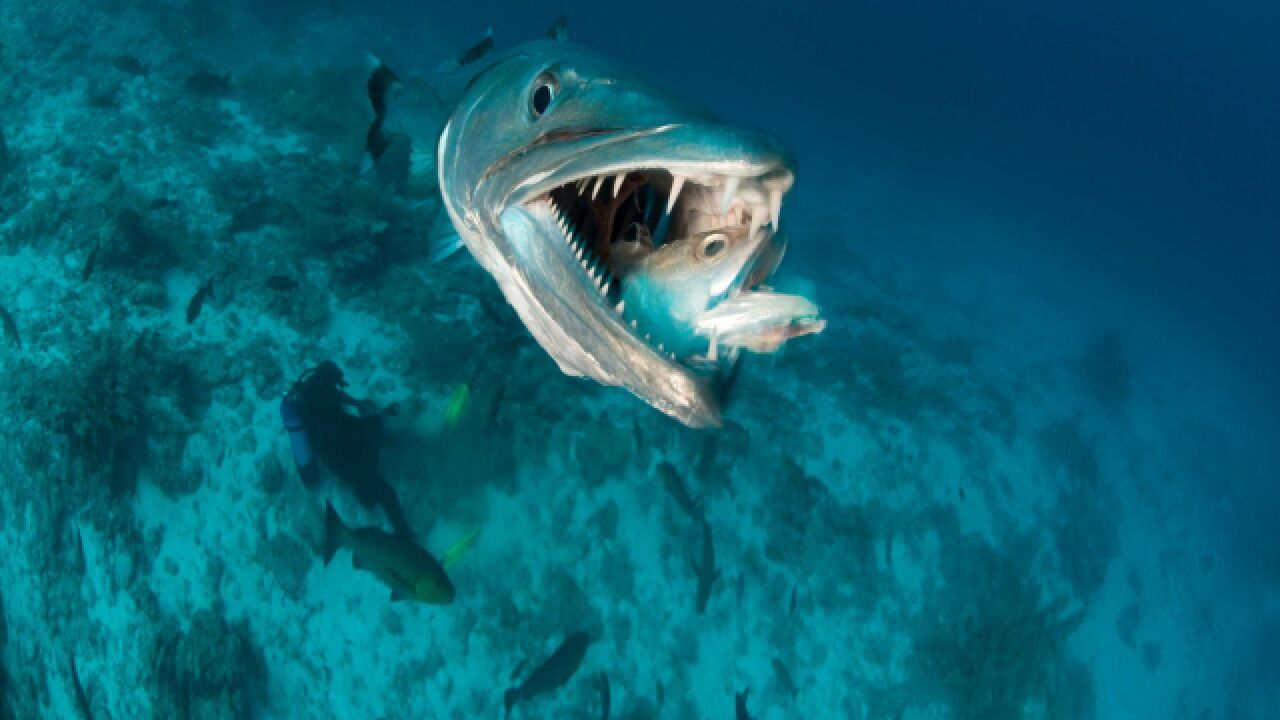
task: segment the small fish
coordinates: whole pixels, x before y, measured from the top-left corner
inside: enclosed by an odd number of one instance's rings
[[[788,670],[784,664],[776,658],[773,658],[771,662],[777,680],[785,692],[793,698],[799,693]]]
[[[73,653],[70,657],[70,668],[72,683],[76,701],[77,708],[83,720],[92,720],[92,714],[90,704],[79,675],[74,655]]]
[[[199,288],[189,301],[186,311],[186,319],[189,324],[193,323],[199,315],[206,300],[213,298],[213,281],[211,278],[207,283]]]
[[[498,385],[492,394],[487,415],[487,424],[491,427],[497,424],[500,411],[507,389],[506,376],[502,375]]]
[[[703,545],[701,566],[695,559],[691,562],[697,578],[696,607],[698,614],[703,614],[709,601],[714,584],[719,579],[721,572],[715,565],[714,545],[710,525],[704,517],[701,521]]]
[[[151,210],[156,210],[168,207],[172,207],[177,205],[176,201],[170,198],[161,196],[163,197],[158,197],[152,200],[148,207]]]
[[[21,349],[22,343],[18,330],[17,324],[11,314],[2,306],[0,306],[0,323],[3,327],[6,339],[11,346]]]
[[[568,636],[546,661],[536,668],[520,686],[507,690],[504,694],[504,717],[508,717],[513,707],[518,703],[556,690],[566,684],[583,662],[590,640],[586,633],[574,632]]]
[[[547,33],[547,38],[562,42],[568,40],[567,18],[564,14],[557,16]]]
[[[662,480],[664,487],[680,507],[693,521],[698,522],[703,519],[703,512],[698,502],[694,501],[689,493],[682,477],[673,465],[669,462],[663,461],[657,468]]]
[[[424,549],[402,535],[389,533],[376,528],[348,528],[331,504],[327,504],[323,551],[324,563],[328,565],[339,546],[351,549],[353,567],[368,571],[391,588],[392,602],[407,598],[430,604],[449,604],[455,599],[456,591],[443,566]]]
[[[471,64],[483,58],[494,49],[493,31],[492,27],[488,27],[483,38],[475,44],[458,54],[456,58],[457,66],[462,67]]]
[[[741,692],[735,694],[735,720],[752,720],[746,706],[747,701],[750,688],[746,688]]]
[[[469,406],[470,400],[470,391],[469,387],[466,383],[462,383],[455,388],[446,407],[444,418],[445,425],[451,428],[456,427],[461,420]]]
[[[483,38],[472,46],[460,52],[453,58],[442,63],[437,67],[437,71],[443,73],[454,71],[480,60],[494,49],[493,29],[489,26]]]
[[[184,83],[185,89],[190,93],[201,96],[212,97],[224,95],[229,91],[231,75],[227,73],[220,75],[206,71],[199,71],[188,77]]]
[[[788,615],[794,617],[797,605],[797,586],[794,586],[790,597]]]
[[[112,65],[118,70],[124,73],[135,76],[144,77],[148,77],[148,68],[137,58],[131,55],[126,54],[115,57],[112,61]]]
[[[76,532],[77,547],[79,566],[82,575],[87,569],[87,562],[82,533],[78,524],[75,528]]]
[[[964,486],[958,486],[958,494],[961,501],[964,501],[966,498],[966,492]]]
[[[361,162],[360,174],[362,175],[376,165],[391,145],[391,139],[384,133],[383,129],[389,110],[389,100],[394,89],[401,85],[399,76],[375,56],[369,53],[368,58],[373,68],[366,82],[367,95],[374,113],[374,118],[366,132],[365,152]]]
[[[82,273],[82,282],[87,282],[90,278],[95,267],[96,261],[100,248],[100,244],[96,244],[87,257]]]
[[[609,720],[611,709],[611,698],[610,685],[606,674],[599,673],[597,683],[601,696],[602,720]]]
[[[88,106],[97,109],[117,109],[119,105],[116,95],[115,88],[107,91],[90,94],[88,98]]]
[[[661,680],[656,680],[656,701],[657,709],[661,710],[665,702],[665,688]]]
[[[633,433],[635,444],[635,449],[637,453],[644,449],[644,436],[640,424],[638,415],[633,415]]]
[[[274,291],[281,292],[291,292],[298,287],[297,281],[288,275],[277,274],[269,277],[265,283],[268,288]]]

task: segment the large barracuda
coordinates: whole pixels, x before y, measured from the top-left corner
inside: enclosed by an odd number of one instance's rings
[[[773,139],[722,123],[703,108],[597,54],[565,42],[543,41],[516,47],[482,70],[467,88],[439,137],[437,173],[445,207],[463,243],[493,278],[528,330],[564,373],[624,387],[654,407],[693,427],[721,424],[721,380],[743,350],[773,350],[787,338],[822,329],[812,302],[744,301],[742,296],[760,290],[782,257],[784,244],[776,234],[782,202],[795,181],[790,155]],[[699,323],[700,316],[731,300],[736,311]],[[787,317],[787,308],[794,308],[804,317]],[[753,307],[770,314],[752,318]]]

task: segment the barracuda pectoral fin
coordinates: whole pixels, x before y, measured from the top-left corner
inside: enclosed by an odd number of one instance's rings
[[[432,263],[437,263],[443,261],[457,252],[464,244],[460,236],[457,233],[428,239],[428,260]]]

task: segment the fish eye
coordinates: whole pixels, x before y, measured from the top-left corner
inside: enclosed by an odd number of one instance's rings
[[[548,109],[558,92],[559,86],[557,79],[549,72],[542,72],[535,80],[529,102],[530,111],[534,119],[540,118]]]
[[[713,259],[723,252],[728,245],[728,237],[722,233],[713,233],[703,238],[698,248],[698,255],[700,259]]]

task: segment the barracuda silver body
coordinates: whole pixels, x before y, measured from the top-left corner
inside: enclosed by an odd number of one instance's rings
[[[720,400],[716,384],[730,357],[708,365],[708,339],[669,347],[646,326],[658,318],[679,313],[690,337],[698,314],[763,282],[781,257],[781,244],[774,239],[782,199],[795,180],[788,154],[771,139],[724,124],[666,88],[589,51],[564,42],[544,41],[521,45],[483,70],[472,82],[441,133],[438,150],[439,182],[445,206],[465,246],[496,282],[529,331],[565,373],[624,388],[691,427],[720,424]],[[629,278],[653,277],[664,288],[687,288],[648,308],[627,308]],[[674,263],[656,275],[667,239],[696,241],[695,251],[717,260],[705,269]],[[676,269],[688,276],[678,283]]]

